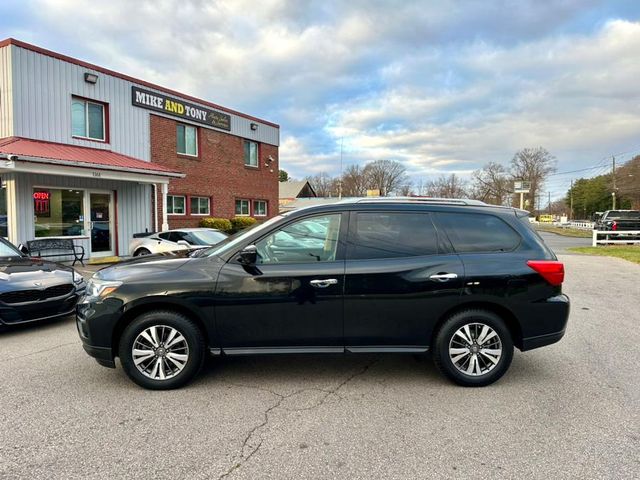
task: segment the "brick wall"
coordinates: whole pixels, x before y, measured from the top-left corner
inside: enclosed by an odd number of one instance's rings
[[[210,129],[198,127],[198,157],[191,157],[177,154],[176,121],[155,115],[150,115],[150,127],[151,161],[179,171],[186,174],[185,179],[171,179],[169,186],[169,195],[184,195],[187,199],[187,215],[168,215],[169,228],[196,227],[202,216],[189,215],[189,196],[209,197],[211,201],[211,209],[210,216],[228,218],[235,216],[235,199],[251,199],[251,216],[253,216],[253,200],[267,200],[267,217],[255,217],[259,219],[268,218],[278,213],[278,147],[262,143],[259,147],[259,160],[257,168],[244,166],[244,151],[242,138]],[[158,185],[158,229],[162,227],[162,211],[161,187]],[[270,155],[276,161],[267,161]]]

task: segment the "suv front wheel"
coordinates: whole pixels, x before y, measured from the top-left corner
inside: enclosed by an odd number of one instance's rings
[[[508,369],[511,363],[513,355],[513,343],[510,333],[502,319],[494,313],[482,310],[467,310],[455,314],[446,320],[436,335],[434,349],[434,361],[439,370],[450,379],[459,385],[472,387],[485,386],[497,381]]]
[[[189,382],[199,371],[203,365],[205,348],[203,336],[198,327],[188,318],[178,313],[170,311],[152,311],[141,315],[129,324],[122,334],[119,347],[119,355],[123,369],[133,381],[144,388],[160,390],[178,388]]]

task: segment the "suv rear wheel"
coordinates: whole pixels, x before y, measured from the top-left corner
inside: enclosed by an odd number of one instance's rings
[[[203,336],[199,329],[190,319],[178,313],[169,311],[152,311],[139,316],[124,330],[119,347],[119,356],[124,370],[133,381],[144,388],[160,390],[178,388],[189,382],[199,371],[203,364],[205,348]]]
[[[467,310],[455,314],[444,323],[436,336],[434,348],[434,361],[439,370],[450,379],[459,385],[474,387],[488,385],[498,380],[508,369],[511,363],[513,355],[513,343],[510,333],[502,319],[494,313],[482,310]]]

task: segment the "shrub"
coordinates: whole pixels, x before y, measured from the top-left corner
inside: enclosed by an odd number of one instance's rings
[[[226,232],[230,232],[234,228],[231,221],[224,218],[220,218],[208,217],[200,220],[199,225],[205,228],[211,228]]]
[[[231,219],[230,218],[230,222],[234,231],[238,231],[253,225],[257,222],[255,218],[249,217],[235,217]]]

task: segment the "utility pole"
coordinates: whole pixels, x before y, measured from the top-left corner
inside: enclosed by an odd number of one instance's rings
[[[339,189],[339,201],[342,197],[342,193],[343,173],[343,137],[341,138],[340,155],[340,168]]]
[[[613,156],[612,159],[612,176],[613,182],[612,201],[612,210],[616,210],[616,169],[615,156]]]
[[[573,179],[571,179],[570,196],[570,214],[569,219],[572,220],[573,220]]]

